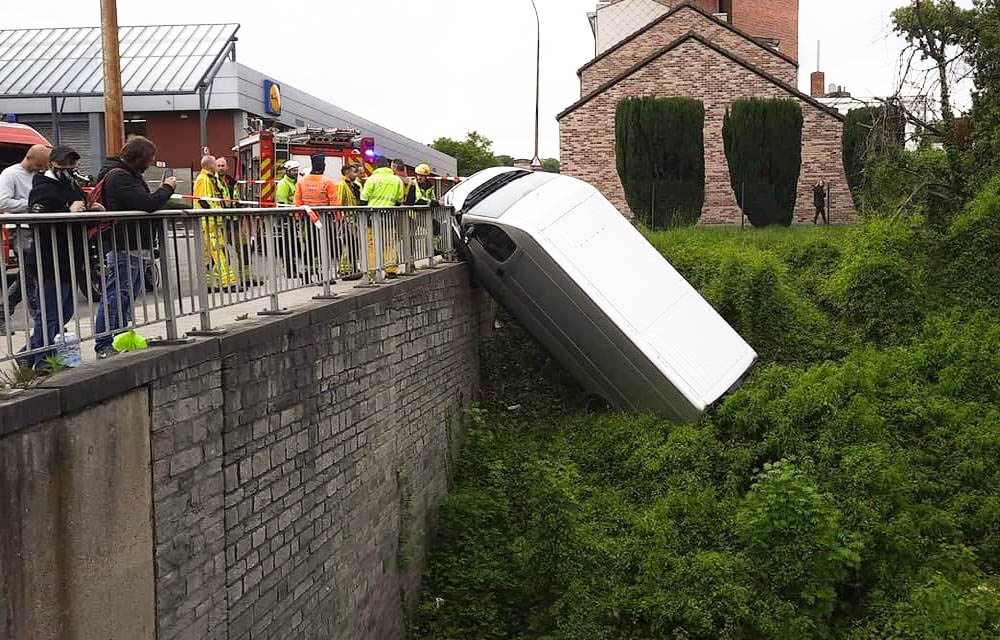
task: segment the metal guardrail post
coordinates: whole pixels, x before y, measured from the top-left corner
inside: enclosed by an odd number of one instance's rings
[[[197,215],[193,218],[195,231],[194,242],[195,261],[192,285],[198,293],[199,305],[200,328],[187,334],[193,336],[212,336],[224,334],[225,329],[214,329],[211,324],[210,310],[211,306],[206,275],[205,249],[203,245],[206,230],[201,228],[203,220],[207,226],[207,221],[202,215]],[[184,232],[188,233],[187,224]]]
[[[401,276],[411,276],[416,275],[416,269],[413,248],[414,240],[415,212],[410,210],[400,212],[402,220],[402,225],[400,230],[401,254],[399,262],[406,268],[402,271],[397,273]]]
[[[321,222],[320,235],[320,256],[321,274],[323,293],[314,297],[313,299],[320,300],[328,300],[335,299],[339,296],[331,290],[331,282],[334,281],[332,266],[333,259],[332,254],[332,249],[330,245],[330,236],[331,232],[335,232],[335,216],[324,212],[319,214]]]
[[[451,210],[447,208],[439,208],[434,211],[440,215],[441,242],[442,254],[445,261],[451,263],[457,262],[458,258],[454,243],[451,221]]]
[[[433,222],[434,218],[433,214],[434,210],[429,208],[426,212],[427,228],[426,240],[428,257],[427,262],[427,269],[436,269],[435,258],[435,250],[433,242]]]
[[[269,275],[271,293],[269,297],[271,307],[262,311],[258,314],[264,316],[285,315],[291,313],[287,310],[280,308],[279,303],[279,277],[278,272],[279,260],[277,254],[277,241],[274,235],[274,226],[272,216],[265,216],[265,250],[268,255],[270,264]]]
[[[160,250],[160,287],[163,293],[165,313],[166,340],[151,341],[151,345],[165,345],[185,343],[190,341],[178,337],[176,314],[173,303],[172,265],[176,262],[178,256],[171,256],[171,247],[167,241],[168,234],[167,221],[164,217],[157,226],[158,243]]]
[[[359,250],[359,254],[362,276],[362,282],[354,286],[357,288],[371,288],[377,286],[374,273],[374,264],[370,264],[369,255],[369,238],[372,237],[372,246],[374,245],[373,230],[369,230],[369,218],[367,210],[359,210],[357,216],[358,224]],[[374,249],[370,257],[374,260]]]

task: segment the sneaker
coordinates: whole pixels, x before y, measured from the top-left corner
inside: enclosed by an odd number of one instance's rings
[[[97,359],[102,360],[107,359],[118,355],[118,352],[112,347],[107,347],[107,348],[96,350]]]

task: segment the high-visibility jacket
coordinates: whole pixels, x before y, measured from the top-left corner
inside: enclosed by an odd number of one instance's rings
[[[346,178],[342,178],[338,185],[338,197],[341,206],[349,207],[357,206],[359,204],[351,184],[347,180]]]
[[[275,199],[276,203],[281,204],[292,205],[294,201],[296,189],[296,180],[287,175],[277,183]]]
[[[218,200],[224,196],[220,191],[220,186],[214,174],[204,169],[203,168],[196,178],[194,184],[193,194],[196,199],[194,203],[194,209],[222,209],[222,203]],[[200,198],[206,198],[202,201]]]
[[[401,204],[405,195],[405,190],[403,182],[390,168],[384,167],[377,170],[367,178],[361,193],[361,200],[367,202],[369,207],[388,207],[397,206]]]
[[[296,184],[295,196],[294,201],[295,206],[338,206],[339,202],[336,183],[330,178],[322,174],[310,174]]]
[[[437,201],[436,189],[434,183],[430,182],[427,188],[422,188],[417,180],[413,179],[408,186],[406,196],[404,201],[406,205],[427,205]]]

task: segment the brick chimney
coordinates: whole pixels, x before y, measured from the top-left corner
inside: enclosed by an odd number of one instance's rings
[[[817,58],[816,62],[817,66],[817,70],[810,75],[810,95],[815,98],[820,98],[825,96],[825,74],[821,69],[821,44],[819,40],[817,43]]]
[[[825,73],[821,71],[814,71],[810,77],[810,95],[815,98],[820,98],[825,96]]]

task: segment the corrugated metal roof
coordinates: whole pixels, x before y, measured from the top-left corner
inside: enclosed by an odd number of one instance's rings
[[[104,90],[101,28],[97,27],[72,28],[0,30],[0,95],[10,98],[23,97],[102,95]],[[197,24],[193,25],[126,26],[119,28],[121,75],[125,95],[193,93],[213,64],[223,54],[239,28],[239,24]]]

